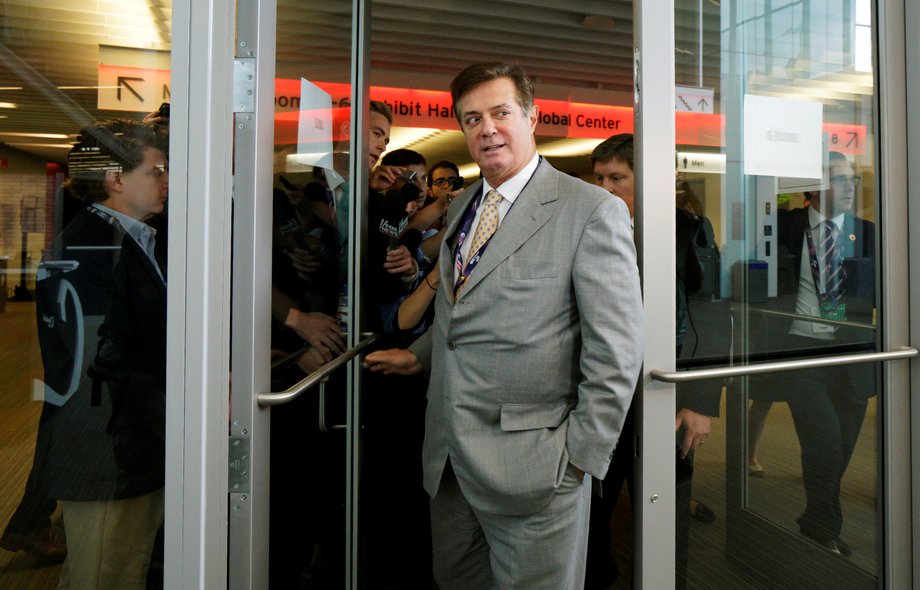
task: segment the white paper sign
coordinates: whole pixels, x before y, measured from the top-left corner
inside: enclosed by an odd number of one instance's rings
[[[306,79],[301,78],[301,86],[300,109],[298,115],[298,146],[296,160],[299,164],[303,164],[327,168],[332,168],[332,140],[333,136],[332,121],[332,104],[330,95]]]
[[[823,105],[816,102],[799,101],[747,94],[744,99],[744,174],[749,175],[776,176],[821,179],[822,175],[822,132]]]

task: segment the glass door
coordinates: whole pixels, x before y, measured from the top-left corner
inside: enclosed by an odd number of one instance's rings
[[[358,573],[353,544],[357,536],[356,487],[361,435],[355,421],[361,374],[354,357],[367,345],[359,298],[362,206],[367,180],[367,100],[358,78],[364,71],[355,61],[362,11],[347,0],[315,7],[284,1],[240,4],[234,70],[234,321],[233,362],[234,386],[240,373],[243,387],[234,388],[230,424],[230,497],[229,580],[231,587],[338,588],[351,586]]]
[[[891,474],[884,466],[899,463],[888,445],[904,444],[885,429],[898,427],[890,413],[901,406],[898,371],[884,362],[917,354],[889,335],[899,309],[887,306],[891,282],[887,227],[898,208],[887,188],[887,136],[901,131],[883,126],[879,104],[885,104],[876,41],[880,21],[870,0],[841,3],[675,2],[675,28],[684,40],[675,45],[676,171],[677,372],[662,378],[676,383],[678,416],[704,416],[703,425],[687,420],[679,434],[696,431],[692,461],[677,469],[676,587],[875,588],[891,582],[889,520],[897,502],[885,491]]]

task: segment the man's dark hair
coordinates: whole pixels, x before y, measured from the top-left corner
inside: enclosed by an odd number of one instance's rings
[[[382,156],[380,162],[382,165],[403,166],[418,165],[427,166],[425,158],[419,153],[409,149],[402,148],[388,152]]]
[[[501,78],[508,78],[515,84],[518,102],[525,114],[530,112],[534,104],[534,89],[533,84],[520,65],[497,62],[481,62],[472,64],[459,73],[453,80],[450,86],[455,115],[462,128],[462,114],[459,107],[459,102],[462,95],[480,84]]]
[[[384,116],[391,125],[393,122],[393,115],[392,110],[389,105],[381,101],[372,100],[370,101],[369,110],[371,112],[376,112]]]
[[[836,161],[842,161],[848,164],[850,163],[846,156],[843,153],[835,151],[828,151],[828,165],[830,165]]]
[[[606,162],[614,158],[623,162],[627,163],[631,170],[634,168],[634,147],[633,134],[626,133],[614,135],[605,140],[594,149],[591,155],[591,160],[592,166],[598,162]]]
[[[65,184],[66,188],[77,198],[88,204],[106,200],[108,196],[105,183],[107,171],[130,172],[143,163],[145,148],[168,149],[165,144],[165,135],[158,132],[155,125],[128,120],[113,119],[88,125],[81,130],[77,142],[68,154],[69,179]]]
[[[444,160],[440,160],[433,164],[428,170],[428,179],[427,183],[430,188],[432,186],[432,182],[433,174],[437,169],[446,168],[454,171],[458,178],[460,175],[458,166],[454,163],[450,161]]]

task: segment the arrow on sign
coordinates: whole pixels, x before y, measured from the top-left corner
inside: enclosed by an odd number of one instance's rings
[[[701,111],[705,111],[705,110],[709,103],[707,102],[705,98],[701,98],[699,102],[698,101],[697,106],[699,106]]]
[[[139,101],[144,102],[144,98],[133,88],[128,83],[128,81],[134,81],[143,82],[145,78],[117,76],[117,99],[121,101],[121,92],[123,87],[132,93]]]

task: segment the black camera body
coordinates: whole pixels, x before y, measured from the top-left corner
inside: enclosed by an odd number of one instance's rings
[[[398,178],[407,182],[413,182],[416,178],[418,173],[415,171],[406,169],[399,174]]]

